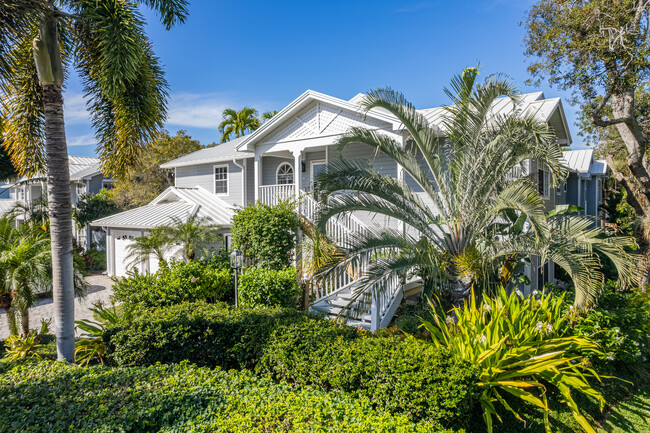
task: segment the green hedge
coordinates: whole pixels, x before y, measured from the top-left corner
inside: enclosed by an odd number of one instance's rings
[[[300,321],[315,322],[319,321],[316,316],[290,309],[270,308],[251,309],[247,308],[234,309],[225,304],[208,304],[200,303],[188,303],[142,312],[131,323],[118,327],[108,329],[104,335],[108,355],[111,360],[120,365],[149,365],[157,362],[170,363],[188,360],[202,366],[230,368],[253,368],[259,359],[271,333],[279,325]]]
[[[296,389],[256,377],[249,373],[206,369],[186,364],[140,368],[85,368],[57,362],[42,362],[12,369],[0,377],[0,431],[13,432],[37,431],[42,432],[217,432],[404,432],[430,432],[439,431],[427,423],[412,424],[404,415],[394,415],[373,409],[369,400],[305,389]]]
[[[458,426],[468,419],[467,414],[474,410],[478,402],[477,381],[477,369],[424,342],[411,337],[392,335],[368,335],[351,338],[327,327],[315,327],[308,323],[296,323],[281,328],[273,332],[256,372],[300,386],[314,386],[321,389],[342,391],[360,397],[367,397],[379,407],[395,413],[406,414],[414,421],[427,419],[445,427]]]
[[[166,306],[186,302],[199,301],[209,299],[223,299],[225,295],[234,290],[233,281],[230,267],[226,268],[219,257],[209,259],[186,262],[171,262],[168,268],[163,268],[154,274],[134,274],[128,277],[116,280],[112,288],[113,292],[112,298],[118,302],[133,305],[139,305],[146,308]]]
[[[297,270],[293,267],[289,267],[279,270],[275,270],[264,267],[259,268],[249,267],[243,271],[239,278],[239,285],[238,289],[240,305],[253,307],[264,306],[296,307],[300,298],[301,290],[297,281]]]

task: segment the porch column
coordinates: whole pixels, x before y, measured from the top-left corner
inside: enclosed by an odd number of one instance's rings
[[[255,155],[254,160],[254,194],[255,204],[259,199],[259,189],[261,182],[261,155]]]
[[[302,170],[301,169],[301,155],[302,151],[298,150],[292,152],[294,156],[294,179],[295,195],[297,201],[300,196],[300,182]]]

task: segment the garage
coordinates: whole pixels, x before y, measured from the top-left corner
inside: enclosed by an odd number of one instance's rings
[[[115,267],[114,276],[122,277],[126,275],[128,271],[132,269],[130,265],[131,259],[127,258],[130,252],[129,247],[132,244],[135,237],[133,233],[123,232],[115,232],[114,235],[115,261]]]

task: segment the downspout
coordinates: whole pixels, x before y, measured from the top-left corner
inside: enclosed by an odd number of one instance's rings
[[[580,206],[581,202],[581,193],[582,189],[581,180],[581,176],[579,172],[577,174],[578,181],[577,186],[577,205]]]
[[[246,176],[245,163],[244,165],[240,165],[238,164],[236,159],[233,159],[233,164],[241,169],[242,175],[242,207],[246,207],[246,201],[245,201],[247,185],[246,184]]]

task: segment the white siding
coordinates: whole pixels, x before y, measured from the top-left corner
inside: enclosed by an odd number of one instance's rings
[[[200,186],[210,192],[214,192],[214,165],[228,165],[228,195],[219,195],[219,197],[229,204],[242,204],[242,169],[231,162],[225,163],[195,165],[197,166],[180,167],[176,168],[175,186],[188,188]]]

